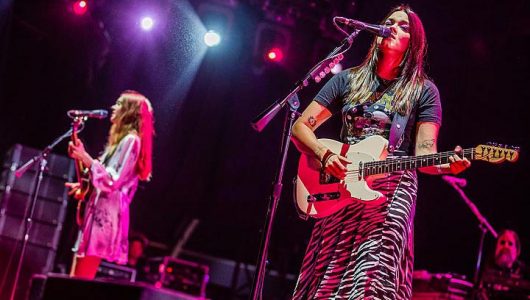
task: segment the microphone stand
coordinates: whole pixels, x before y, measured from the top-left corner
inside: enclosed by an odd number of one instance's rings
[[[483,250],[483,246],[486,233],[490,232],[492,236],[496,239],[498,235],[496,231],[490,224],[486,218],[482,215],[476,206],[467,196],[460,187],[459,185],[453,182],[448,182],[460,195],[462,199],[479,221],[479,225],[478,226],[481,231],[481,234],[478,251],[473,282],[475,290],[479,288],[479,274],[481,265]]]
[[[35,176],[36,183],[31,196],[32,197],[29,212],[26,208],[24,219],[24,230],[22,247],[17,258],[17,265],[13,284],[11,289],[10,300],[14,300],[15,296],[23,260],[29,239],[29,233],[31,229],[33,221],[32,219],[44,172],[46,170],[47,162],[47,158],[52,149],[61,141],[71,135],[73,129],[69,129],[68,131],[53,141],[50,145],[46,146],[42,152],[35,156],[15,171],[15,176],[20,177],[29,169],[39,162],[39,167],[36,175]],[[16,243],[13,250],[16,251]]]
[[[324,59],[318,63],[308,72],[304,78],[296,83],[292,91],[284,98],[275,102],[256,117],[251,123],[252,127],[260,133],[282,108],[288,103],[290,111],[286,115],[282,136],[282,143],[280,147],[280,158],[272,193],[270,197],[260,248],[260,252],[252,288],[252,300],[261,300],[266,270],[266,266],[271,233],[273,223],[283,186],[282,182],[284,170],[292,132],[292,126],[296,117],[301,114],[297,111],[300,105],[297,93],[305,87],[309,85],[309,80],[312,79],[317,83],[330,72],[331,64],[335,64],[343,59],[343,53],[347,51],[351,46],[354,38],[359,34],[360,30],[356,30],[342,41],[341,45],[337,47]],[[342,50],[345,46],[347,48]]]

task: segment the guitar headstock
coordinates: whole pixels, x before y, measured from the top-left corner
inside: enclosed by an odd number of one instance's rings
[[[475,152],[474,159],[481,160],[493,163],[500,163],[506,160],[510,162],[514,162],[518,160],[520,148],[519,147],[509,146],[501,144],[489,143],[485,145],[481,144],[474,148]]]

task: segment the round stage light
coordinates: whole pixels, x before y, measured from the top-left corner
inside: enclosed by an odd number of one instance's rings
[[[270,61],[276,62],[280,62],[283,60],[284,56],[283,52],[280,48],[274,47],[275,48],[271,48],[266,54],[266,58]]]
[[[154,24],[154,20],[150,17],[147,16],[142,18],[140,24],[142,29],[146,31],[150,31],[153,28]]]
[[[88,5],[86,1],[77,1],[72,4],[72,7],[74,14],[79,15],[83,15],[87,12],[88,8]]]
[[[217,46],[221,41],[221,37],[219,34],[212,30],[209,31],[204,34],[204,43],[209,47]]]

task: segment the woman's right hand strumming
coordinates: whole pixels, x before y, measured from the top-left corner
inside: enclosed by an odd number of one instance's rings
[[[293,125],[293,141],[299,151],[313,155],[320,161],[325,172],[339,179],[344,179],[347,170],[346,165],[352,162],[347,159],[347,158],[335,153],[330,152],[321,142],[319,142],[314,132],[318,127],[331,117],[331,112],[322,105],[315,101],[312,101]]]
[[[320,161],[322,162],[322,166],[325,172],[341,180],[345,178],[347,170],[347,164],[352,163],[347,158],[338,154],[333,153],[324,161]]]

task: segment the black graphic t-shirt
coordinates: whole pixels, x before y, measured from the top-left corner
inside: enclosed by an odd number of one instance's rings
[[[350,68],[336,75],[329,80],[315,97],[315,101],[326,107],[333,113],[342,112],[342,128],[340,138],[343,143],[355,144],[369,136],[378,135],[388,139],[394,114],[393,110],[394,104],[394,92],[392,88],[393,83],[377,78],[377,84],[376,91],[369,100],[362,104],[355,104],[347,103],[347,98],[350,87],[348,77]],[[436,87],[433,82],[426,80],[418,103],[413,110],[404,134],[404,139],[399,149],[409,154],[413,154],[413,133],[418,122],[431,122],[441,125],[442,112],[439,94]]]

